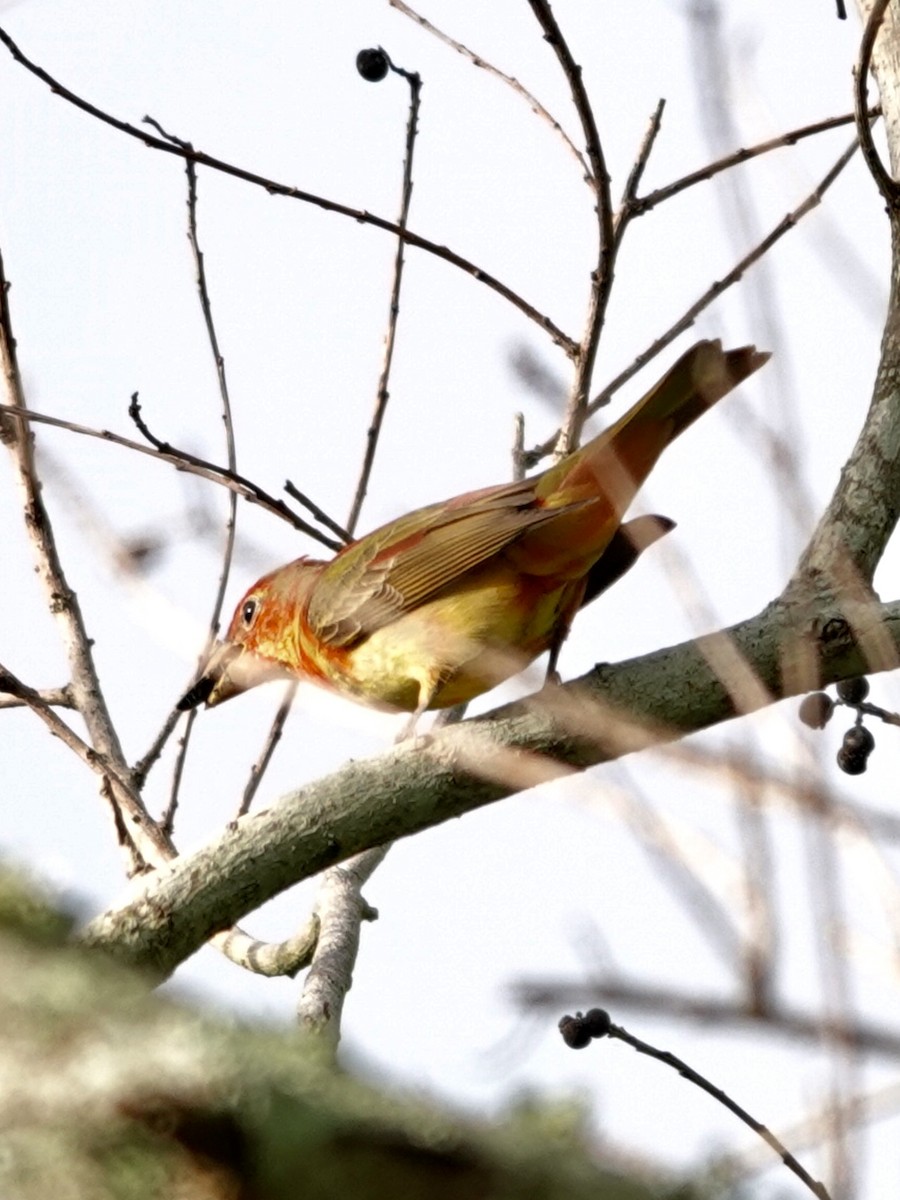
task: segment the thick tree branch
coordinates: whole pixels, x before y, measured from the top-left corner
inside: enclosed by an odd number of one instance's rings
[[[398,748],[378,758],[351,762],[334,774],[286,795],[268,810],[244,817],[213,843],[150,879],[137,896],[94,920],[84,933],[85,942],[165,976],[209,938],[287,887],[370,847],[404,837],[533,786],[709,726],[810,687],[812,661],[817,663],[816,684],[893,666],[900,641],[900,605],[863,604],[842,612],[826,597],[818,611],[805,613],[803,627],[790,623],[798,614],[779,603],[728,630],[615,665],[601,665],[577,681],[439,732],[424,749]],[[867,660],[860,646],[873,644],[867,633],[876,627],[889,633],[890,651],[884,661]]]
[[[862,431],[842,471],[840,481],[799,564],[787,594],[801,602],[808,587],[820,592],[825,588],[862,597],[869,591],[876,568],[900,515],[900,212],[895,205],[889,212],[891,239],[891,288],[872,400]],[[879,62],[895,63],[900,50],[895,21],[887,18],[876,46],[875,65],[893,164],[896,168],[898,152],[897,137],[900,127],[900,96],[896,84],[900,72],[879,72]],[[886,73],[891,86],[883,86]]]
[[[326,871],[319,885],[314,918],[318,923],[318,941],[297,1008],[297,1018],[302,1030],[317,1033],[332,1050],[336,1049],[340,1035],[343,1003],[350,986],[358,954],[362,922],[376,918],[377,913],[366,904],[361,889],[386,856],[390,845],[383,845],[356,855],[349,861]]]

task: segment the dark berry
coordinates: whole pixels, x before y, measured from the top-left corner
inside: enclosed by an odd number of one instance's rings
[[[850,775],[859,775],[865,772],[868,758],[875,746],[875,738],[864,725],[855,725],[845,732],[841,747],[837,755],[837,762],[842,771]]]
[[[842,748],[846,753],[868,757],[875,745],[875,740],[870,730],[863,725],[855,725],[845,732],[842,744]]]
[[[862,676],[840,681],[837,685],[837,694],[844,703],[851,705],[856,705],[864,702],[869,693],[869,683],[866,677]]]
[[[576,1016],[566,1015],[561,1018],[557,1026],[567,1046],[574,1049],[579,1049],[587,1047],[591,1040],[592,1035],[586,1027],[581,1015],[577,1014]]]
[[[799,715],[802,722],[813,729],[822,729],[828,722],[833,712],[835,705],[831,697],[823,692],[816,692],[806,696],[800,704]]]
[[[585,1029],[589,1031],[591,1037],[598,1038],[607,1036],[612,1026],[610,1015],[605,1009],[591,1008],[584,1016],[583,1021]]]
[[[849,775],[860,775],[866,771],[867,765],[867,757],[851,754],[842,749],[837,752],[837,763],[841,771]]]
[[[378,82],[386,77],[389,67],[389,59],[385,52],[380,48],[367,48],[360,51],[356,59],[357,72],[366,80],[370,82]]]

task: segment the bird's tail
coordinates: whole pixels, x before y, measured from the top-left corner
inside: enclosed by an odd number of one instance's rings
[[[667,445],[707,410],[766,362],[770,356],[750,346],[724,352],[720,340],[700,341],[685,353],[650,391],[610,427],[542,475],[535,483],[535,498],[542,507],[565,509],[551,526],[535,530],[524,538],[521,551],[541,564],[542,573],[581,574],[603,552],[634,496]]]

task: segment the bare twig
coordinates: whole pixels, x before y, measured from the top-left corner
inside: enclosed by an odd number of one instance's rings
[[[699,314],[725,291],[739,281],[747,269],[764,256],[771,247],[820,204],[824,195],[852,158],[858,147],[858,141],[854,139],[813,191],[793,210],[788,214],[746,255],[724,276],[709,287],[694,304],[628,368],[590,402],[587,412],[591,415],[607,403],[611,395],[639,369],[693,324]]]
[[[208,340],[216,371],[225,433],[227,462],[229,473],[236,473],[236,453],[231,405],[224,360],[220,347],[213,317],[203,254],[199,241],[197,221],[197,176],[195,162],[185,159],[187,186],[188,236],[196,271],[196,282]],[[208,652],[219,630],[221,613],[232,564],[236,531],[237,493],[230,491],[228,497],[228,513],[219,579],[210,617],[206,644],[200,656],[201,661]],[[179,788],[196,713],[192,710],[187,719],[176,757],[170,798],[163,819],[163,828],[172,835]],[[146,115],[144,121],[155,129],[167,140],[188,150],[193,148],[167,132],[159,123]],[[170,721],[165,721],[163,730],[169,729]]]
[[[221,468],[157,438],[151,431],[142,417],[138,394],[133,393],[129,406],[129,415],[139,430],[161,456],[171,459],[178,468],[183,470],[182,463],[201,468],[196,474],[212,473],[205,476],[221,482],[225,486],[288,520],[296,528],[314,538],[329,549],[336,550],[339,546],[297,515],[291,513],[283,501],[275,500],[239,473],[229,468]]]
[[[547,0],[527,0],[565,75],[582,128],[588,160],[592,170],[598,228],[597,260],[591,274],[590,294],[584,332],[575,360],[575,376],[555,451],[560,458],[577,446],[585,416],[596,356],[612,285],[616,249],[609,175],[591,103],[583,81],[581,68],[577,65]]]
[[[180,790],[186,759],[187,748],[198,710],[193,708],[188,714],[183,734],[179,739],[172,771],[172,776],[167,803],[160,818],[160,823],[167,833],[171,836],[174,830],[174,824],[180,798]],[[163,729],[167,728],[171,720],[173,714],[179,712],[176,708],[169,713],[169,718],[164,724]],[[146,755],[142,763],[148,759]]]
[[[693,917],[697,930],[704,934],[707,944],[719,953],[726,965],[732,968],[741,960],[743,941],[731,907],[724,903],[701,873],[698,864],[699,854],[690,854],[684,837],[671,817],[661,817],[632,776],[628,776],[627,784],[615,799],[607,800],[622,817],[659,870],[654,872]]]
[[[884,19],[890,0],[875,0],[865,25],[861,42],[858,62],[854,72],[854,97],[856,125],[864,160],[884,199],[891,208],[896,207],[900,198],[900,188],[883,163],[875,145],[868,113],[868,76],[877,35]]]
[[[28,59],[5,30],[0,27],[0,40],[20,65],[48,85],[55,94],[82,111],[153,149],[186,159],[262,188],[270,194],[289,197],[401,237],[408,244],[423,250],[463,271],[502,296],[545,331],[572,359],[578,355],[578,344],[518,294],[480,267],[449,249],[365,210],[355,209],[309,192],[264,177],[197,150],[190,150],[156,137],[103,111],[71,91],[42,68]]]
[[[586,410],[586,415],[592,415],[607,404],[616,392],[683,332],[692,326],[698,315],[725,291],[739,281],[746,270],[821,203],[823,196],[852,158],[858,147],[858,142],[855,138],[853,143],[846,149],[812,192],[793,210],[788,214],[746,255],[721,279],[712,284],[668,329],[651,343],[635,360],[592,399]],[[559,435],[555,434],[526,453],[527,465],[531,468],[554,450]]]
[[[165,828],[160,828],[149,816],[126,775],[88,745],[56,715],[36,690],[30,688],[0,664],[0,691],[18,699],[39,717],[53,734],[75,753],[81,761],[116,790],[116,810],[129,837],[134,839],[146,862],[158,866],[176,859],[176,851]],[[238,927],[213,935],[210,942],[234,963],[252,972],[267,975],[293,975],[310,961],[318,936],[318,918],[313,916],[296,935],[281,943],[265,943],[253,938]]]
[[[773,908],[774,886],[773,856],[762,787],[756,782],[738,774],[736,792],[738,822],[743,852],[743,892],[748,928],[743,947],[743,982],[749,1008],[759,1010],[771,1005],[773,986],[773,965],[776,959],[779,924]]]
[[[404,242],[402,236],[398,236],[382,365],[377,388],[373,415],[367,432],[366,447],[359,478],[347,520],[347,529],[352,537],[355,531],[364,499],[366,495],[389,396],[389,382],[399,314],[399,304],[404,264]],[[422,81],[418,73],[410,73],[396,67],[385,54],[390,69],[407,80],[410,90],[410,101],[407,125],[400,212],[397,223],[401,232],[407,228],[412,192],[412,169],[420,102]]]
[[[614,234],[617,245],[621,243],[622,238],[629,222],[636,213],[636,193],[660,129],[666,100],[661,98],[652,114],[624,188],[620,205],[614,220]]]
[[[761,1008],[716,995],[700,996],[694,988],[683,990],[634,982],[617,976],[587,976],[582,979],[521,978],[508,990],[513,1002],[526,1011],[546,1012],[557,1011],[562,1007],[590,1002],[627,1009],[633,1012],[710,1027],[766,1028],[771,1034],[795,1045],[801,1042],[819,1046],[825,1039],[841,1039],[860,1050],[900,1060],[900,1036],[895,1029],[858,1019],[850,1023],[800,1011],[782,1004],[765,1005]]]
[[[10,450],[18,480],[25,523],[34,550],[37,573],[42,584],[50,613],[54,616],[64,644],[72,676],[69,686],[76,706],[84,720],[98,761],[108,764],[110,786],[100,791],[130,816],[128,822],[116,821],[117,830],[125,830],[127,839],[124,848],[133,871],[140,869],[146,861],[157,862],[161,844],[160,835],[130,780],[126,761],[103,694],[92,655],[92,646],[77,597],[69,585],[57,548],[50,518],[43,501],[35,463],[32,431],[19,417],[26,409],[9,304],[9,286],[0,252],[0,364],[9,405],[2,408],[7,417],[0,419],[0,436]],[[46,705],[35,706],[37,702],[31,697],[31,705],[47,719],[59,720]]]
[[[526,101],[533,112],[548,123],[560,137],[566,147],[582,168],[585,180],[593,186],[594,180],[589,166],[583,155],[568,136],[562,126],[534,95],[515,78],[507,74],[464,45],[443,32],[401,0],[389,0],[389,4],[416,22],[430,33],[467,59],[476,67],[499,79]]]
[[[75,422],[26,409],[0,404],[0,416],[9,415],[21,420],[49,425],[80,435],[98,439],[169,463],[179,470],[211,481],[232,490],[249,502],[257,505],[286,521],[294,528],[308,535],[331,550],[338,550],[342,544],[326,537],[296,514],[281,500],[277,499],[243,476],[156,439],[141,421],[141,430],[151,443],[150,447],[110,431],[92,428]]]
[[[142,787],[147,775],[152,767],[158,760],[181,715],[178,710],[171,710],[153,742],[142,758],[136,762],[132,769],[132,775],[138,788]],[[161,820],[165,823],[165,816]]]
[[[232,410],[224,360],[220,347],[213,317],[203,254],[199,242],[197,220],[197,177],[195,164],[189,157],[185,162],[187,183],[188,235],[196,270],[196,282],[210,349],[213,357],[222,408],[222,417],[225,433],[227,464],[229,473],[236,474],[237,467]],[[211,639],[217,633],[233,555],[236,528],[237,494],[230,490],[222,568],[209,622]],[[165,131],[153,118],[146,116],[143,120],[157,129],[161,136],[187,150],[193,150],[191,146]]]
[[[137,791],[134,776],[129,772],[114,734],[111,730],[106,740],[117,752],[116,758],[87,744],[64,723],[37,691],[30,688],[10,672],[0,666],[0,690],[26,704],[103,782],[100,793],[111,802],[117,828],[132,848],[132,870],[160,866],[176,858],[176,849],[164,830],[150,817]],[[308,951],[289,942],[284,953],[277,947],[267,953],[264,946],[239,929],[213,935],[210,941],[236,962],[254,971],[262,962],[268,975],[308,957]],[[26,510],[37,524],[36,535],[39,540],[39,571],[62,590],[56,599],[68,623],[81,618],[74,595],[68,591],[56,554],[48,520],[38,490],[34,501]],[[0,259],[0,302],[4,306],[0,318],[0,350],[3,356],[4,374],[13,397],[22,397],[6,301],[7,289]],[[29,434],[22,419],[32,415],[16,404],[0,406],[4,418],[0,432],[15,454],[18,449],[27,464],[34,462]],[[104,735],[102,696],[99,710],[92,694],[85,701],[74,683],[70,685],[78,710],[84,718],[92,737]],[[77,657],[82,649],[77,644],[69,657],[73,664],[73,680],[86,669]],[[63,626],[68,642],[78,639],[80,624]],[[87,639],[82,651],[87,655],[89,672],[94,672]],[[253,955],[247,952],[248,945],[255,948]],[[51,424],[66,424],[52,419]],[[87,687],[92,682],[88,672]]]
[[[513,444],[511,453],[512,461],[512,480],[521,481],[525,475],[525,460],[524,449],[525,421],[523,412],[516,412],[514,416],[514,429]]]
[[[33,689],[34,695],[49,707],[58,707],[75,710],[76,706],[69,685],[60,688],[44,689]],[[7,709],[23,707],[31,707],[26,701],[12,694],[0,694],[0,709]]]
[[[340,544],[349,543],[352,539],[349,533],[345,528],[335,521],[309,497],[295,486],[289,478],[284,485],[284,490],[300,504],[308,510],[319,523],[332,531],[340,539],[340,543],[333,548],[338,549]]]
[[[795,1157],[769,1129],[753,1117],[726,1093],[671,1052],[661,1050],[627,1032],[623,1027],[613,1024],[608,1013],[600,1009],[593,1009],[583,1016],[579,1012],[576,1017],[564,1016],[558,1024],[566,1044],[574,1048],[584,1048],[592,1038],[612,1037],[625,1042],[638,1052],[672,1067],[683,1077],[717,1100],[759,1135],[779,1156],[787,1167],[821,1200],[830,1200],[828,1191],[822,1183],[813,1179]]]
[[[804,139],[855,122],[855,114],[851,113],[823,120],[794,129],[757,144],[753,147],[740,149],[643,196],[634,196],[629,203],[630,216],[637,216],[657,206],[664,201],[701,182],[707,181],[721,173],[745,162],[774,150],[794,145]],[[880,105],[868,109],[868,117],[871,121],[881,113]]]
[[[251,770],[235,819],[239,819],[248,812],[260,783],[282,735],[284,726],[291,709],[298,685],[297,681],[292,681],[287,684],[284,694],[261,751]]]
[[[215,941],[219,948],[232,962],[255,974],[270,977],[293,977],[310,962],[318,941],[320,925],[318,915],[312,914],[296,932],[284,941],[275,943],[263,942],[252,938],[237,927],[217,937]]]
[[[160,865],[174,856],[174,848],[149,815],[134,787],[126,766],[122,763],[112,761],[104,754],[91,747],[62,720],[36,690],[31,688],[0,664],[0,691],[18,699],[39,717],[52,734],[63,742],[86,765],[114,790],[114,804],[121,817],[124,831],[142,860],[141,865]]]

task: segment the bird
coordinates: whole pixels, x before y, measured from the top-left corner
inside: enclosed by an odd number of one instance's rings
[[[667,444],[770,358],[751,345],[724,352],[720,340],[703,340],[684,353],[654,387],[607,429],[541,473],[419,508],[342,547],[330,561],[301,557],[261,577],[241,597],[223,641],[216,644],[177,708],[212,707],[269,679],[305,679],[376,709],[410,713],[412,726],[423,712],[465,703],[519,672],[542,653],[549,651],[549,677],[555,677],[558,654],[577,611],[617,581],[646,549],[675,526],[670,519],[647,515],[623,522],[626,511]]]

